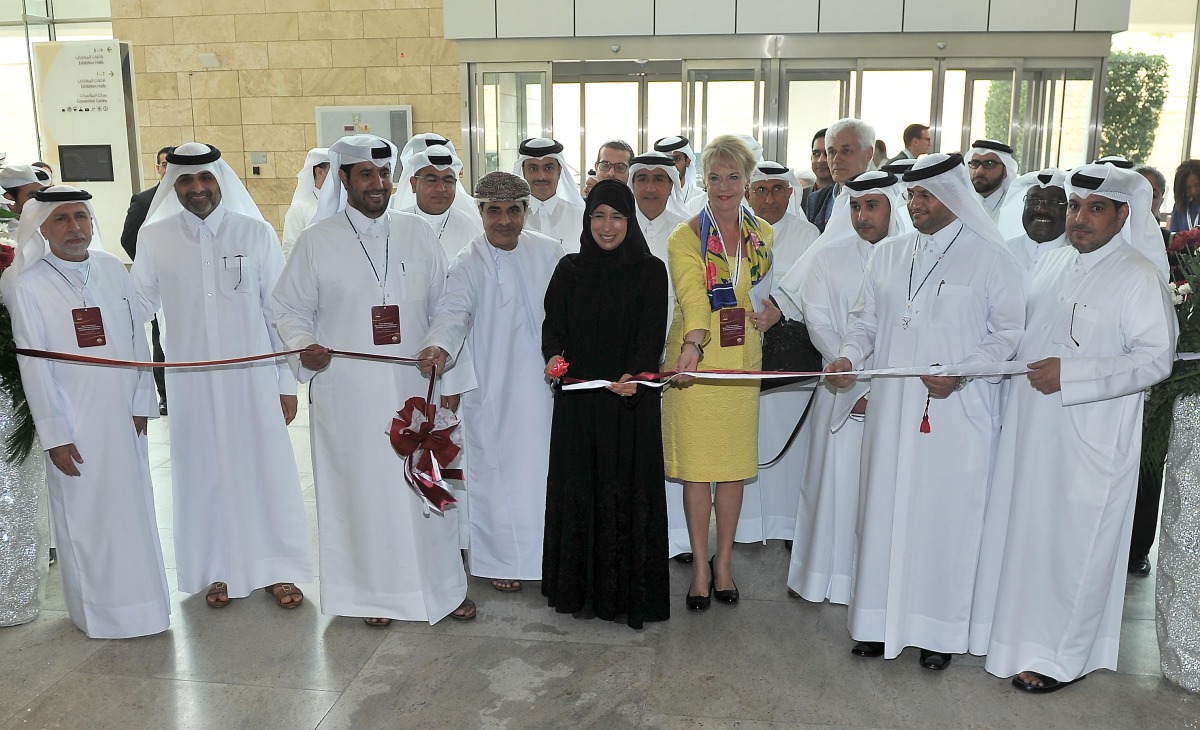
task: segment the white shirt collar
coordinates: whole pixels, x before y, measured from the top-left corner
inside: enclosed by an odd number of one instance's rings
[[[957,219],[933,234],[927,236],[924,245],[924,250],[932,251],[940,254],[944,253],[946,249],[965,227],[961,220]]]
[[[1118,234],[1105,245],[1094,251],[1087,253],[1077,253],[1075,262],[1075,266],[1082,269],[1085,274],[1093,269],[1102,261],[1114,253],[1120,247],[1126,244],[1124,240],[1120,238]]]
[[[347,205],[344,210],[354,229],[361,235],[368,235],[378,236],[384,233],[383,227],[388,218],[387,210],[378,218],[370,218],[351,206]]]
[[[422,210],[418,205],[414,205],[412,211],[427,221],[439,237],[447,224],[450,211],[454,208],[449,208],[440,215],[430,214]]]
[[[540,200],[530,195],[530,212],[534,215],[540,215],[544,209],[544,214],[548,216],[554,213],[560,200],[557,194],[544,201]]]
[[[206,227],[215,235],[218,233],[225,216],[225,207],[219,204],[206,218],[202,219],[185,209],[181,213],[183,220],[194,237],[199,237],[201,227]]]
[[[70,261],[59,258],[53,253],[48,251],[44,258],[60,270],[68,269],[83,272],[87,270],[90,266],[91,261],[90,257],[81,261]]]

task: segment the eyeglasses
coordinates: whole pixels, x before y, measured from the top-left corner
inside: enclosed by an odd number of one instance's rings
[[[596,164],[597,169],[604,172],[615,171],[618,173],[624,173],[629,169],[629,165],[625,163],[619,162],[615,163],[607,161],[601,161]]]
[[[439,176],[430,174],[430,175],[421,176],[422,183],[432,186],[441,186],[450,187],[454,186],[457,181],[457,178],[453,176]]]
[[[995,160],[969,160],[966,164],[972,170],[982,167],[988,170],[992,170],[1002,165],[1002,162]]]
[[[1032,196],[1027,194],[1023,198],[1026,207],[1032,208],[1065,209],[1068,205],[1067,201],[1049,200]]]
[[[917,192],[910,190],[905,190],[899,195],[903,200],[907,202],[915,200],[920,203],[927,202],[931,200],[935,200],[936,196],[924,190]]]
[[[760,185],[751,188],[751,192],[753,196],[764,198],[768,197],[769,195],[782,196],[790,189],[790,185],[774,185],[769,187],[764,185]]]

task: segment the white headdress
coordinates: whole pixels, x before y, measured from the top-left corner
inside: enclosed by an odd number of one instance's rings
[[[1059,187],[1065,190],[1066,184],[1066,173],[1058,168],[1047,168],[1042,170],[1024,174],[1016,178],[1009,189],[1009,195],[1002,204],[997,219],[997,224],[1002,236],[1007,240],[1025,234],[1023,219],[1025,195],[1033,188]]]
[[[530,138],[522,141],[518,149],[519,155],[514,167],[513,173],[524,177],[523,164],[526,160],[552,158],[559,162],[561,169],[556,195],[561,200],[575,207],[584,208],[585,202],[562,154],[563,145],[557,141],[549,138]]]
[[[292,199],[292,205],[299,201],[313,198],[318,190],[315,186],[314,169],[317,165],[324,163],[329,164],[328,148],[312,148],[307,154],[303,164],[297,174],[297,184]]]
[[[452,170],[456,178],[455,193],[451,206],[473,215],[478,215],[473,198],[466,190],[459,178],[463,168],[463,164],[451,145],[429,144],[419,151],[408,156],[402,163],[404,171],[397,184],[397,189],[392,199],[391,207],[398,210],[405,210],[417,205],[416,195],[409,181],[418,175],[421,170],[431,166],[440,171]]]
[[[330,174],[320,192],[317,211],[313,220],[314,223],[337,214],[346,207],[346,193],[339,174],[342,165],[369,162],[378,167],[390,166],[394,169],[397,151],[395,145],[386,139],[371,134],[356,134],[342,137],[329,148]]]
[[[935,153],[920,158],[903,177],[903,181],[908,189],[918,186],[927,190],[952,212],[965,226],[982,238],[998,246],[1004,247],[1004,241],[995,223],[982,205],[981,199],[972,186],[962,156],[958,154]]]
[[[44,257],[50,251],[49,243],[41,233],[40,228],[55,210],[62,205],[83,202],[92,218],[93,235],[88,250],[104,250],[94,208],[91,202],[92,195],[85,190],[65,185],[56,185],[39,191],[25,203],[17,231],[15,257],[13,262],[0,278],[0,294],[11,302],[11,292],[15,281],[21,272]]]
[[[990,154],[996,154],[1006,169],[1006,174],[999,190],[1000,195],[1005,195],[1018,175],[1018,169],[1016,161],[1013,155],[1014,151],[1012,147],[996,140],[984,139],[973,141],[967,160],[971,160],[978,156]]]
[[[49,185],[50,181],[49,173],[42,169],[29,165],[12,165],[0,168],[0,188],[11,190],[31,184]]]
[[[751,135],[741,134],[736,134],[735,136],[744,142],[755,156],[758,162],[764,162],[764,149],[761,143]]]
[[[221,157],[220,151],[211,145],[195,142],[190,142],[176,147],[170,152],[166,153],[167,169],[150,205],[145,222],[147,224],[181,213],[184,209],[174,188],[174,184],[179,177],[186,174],[195,175],[206,171],[212,174],[217,180],[221,195],[220,205],[226,209],[261,220],[265,220],[242,182],[230,166]]]
[[[1169,275],[1161,232],[1151,210],[1153,190],[1148,181],[1139,173],[1109,164],[1092,163],[1069,171],[1066,191],[1069,199],[1072,194],[1084,198],[1092,195],[1100,195],[1129,205],[1129,213],[1120,233],[1121,237],[1154,264],[1164,278]]]
[[[895,175],[878,170],[870,170],[848,180],[835,200],[832,213],[824,231],[785,274],[780,284],[781,289],[798,305],[798,294],[816,252],[851,239],[857,240],[859,236],[852,223],[849,206],[850,199],[870,194],[883,194],[889,199],[890,207],[889,228],[885,237],[901,235],[913,230],[902,195],[903,190],[900,180]]]
[[[653,149],[657,152],[665,153],[669,156],[673,151],[678,151],[686,155],[690,161],[685,171],[682,184],[688,186],[695,185],[695,165],[697,156],[690,144],[688,138],[681,136],[668,136],[656,140],[653,145]]]
[[[456,148],[450,140],[435,133],[422,133],[412,136],[401,150],[399,154],[399,167],[396,171],[398,181],[407,175],[406,171],[410,160],[416,155],[433,146],[447,147],[452,153],[456,154]]]
[[[802,200],[804,191],[804,187],[791,169],[779,163],[772,161],[760,161],[756,166],[750,178],[751,185],[757,181],[777,179],[787,181],[794,192],[789,200],[788,211],[793,214],[803,216]]]
[[[654,151],[641,154],[633,158],[628,173],[627,183],[632,191],[636,174],[644,170],[662,169],[670,178],[672,182],[672,188],[667,203],[666,210],[678,216],[688,217],[682,198],[682,190],[679,185],[678,171],[671,156],[666,153]]]

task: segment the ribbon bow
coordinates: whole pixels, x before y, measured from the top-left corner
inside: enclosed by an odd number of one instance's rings
[[[425,399],[412,396],[392,420],[389,435],[394,450],[403,458],[405,479],[422,501],[426,515],[431,510],[442,514],[446,507],[456,502],[444,480],[448,478],[462,479],[462,470],[444,468],[459,455],[460,449],[451,436],[458,427],[457,421],[449,411],[439,411]]]

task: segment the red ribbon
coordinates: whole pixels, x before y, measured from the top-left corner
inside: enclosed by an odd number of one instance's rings
[[[443,468],[457,457],[460,449],[449,437],[457,426],[434,431],[433,422],[437,407],[431,404],[437,372],[435,367],[430,374],[426,398],[414,397],[407,400],[404,407],[393,420],[389,433],[392,446],[404,460],[405,479],[429,507],[441,513],[445,507],[457,501],[444,486],[444,478],[463,479],[462,470]],[[14,348],[17,355],[90,365],[136,368],[198,368],[252,362],[301,353],[302,349],[215,360],[179,362],[148,362],[115,359],[26,348]],[[348,351],[329,350],[329,355],[404,364],[418,364],[421,359]],[[415,431],[410,427],[415,412],[423,413],[425,420]]]
[[[301,353],[306,349],[298,349],[223,359],[179,362],[153,362],[115,359],[27,348],[14,348],[15,354],[31,357],[83,364],[136,368],[189,368],[212,367],[231,364],[237,364],[270,359]],[[328,350],[329,355],[360,359],[366,359],[393,363],[416,364],[422,361],[418,358],[411,358],[350,351]]]
[[[389,431],[389,437],[393,448],[403,460],[405,479],[427,506],[441,513],[456,500],[446,487],[445,478],[463,479],[462,470],[444,468],[457,457],[461,450],[450,438],[457,425],[441,429],[434,429],[436,407],[432,402],[436,369],[431,374],[426,398],[414,397],[408,399],[393,419]],[[421,424],[414,429],[412,424],[418,412],[424,417]]]

